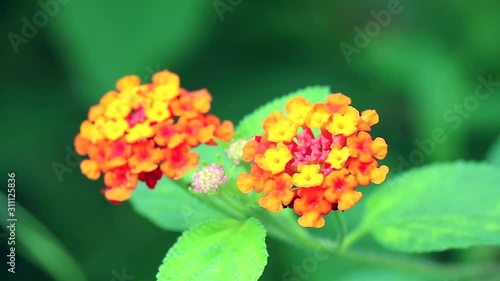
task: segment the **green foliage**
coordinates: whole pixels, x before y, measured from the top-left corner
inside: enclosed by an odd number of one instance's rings
[[[78,75],[93,83],[80,85],[87,93],[80,96],[85,104],[95,104],[105,91],[113,89],[115,81],[124,75],[137,74],[144,80],[150,80],[153,73],[161,70],[165,66],[160,66],[160,61],[168,62],[170,66],[184,56],[204,38],[206,31],[210,26],[207,21],[211,11],[211,4],[194,0],[178,1],[160,1],[148,0],[141,2],[139,9],[137,2],[129,1],[108,0],[110,1],[73,1],[60,8],[65,10],[55,21],[56,35],[54,39],[65,43],[61,50],[73,64],[79,67],[71,69]],[[141,15],[148,15],[144,18],[138,15],[138,9]]]
[[[193,170],[180,180],[176,181],[164,177],[159,181],[154,189],[150,190],[144,183],[140,182],[138,187],[134,192],[130,200],[135,210],[158,226],[164,229],[174,231],[183,231],[193,226],[205,221],[223,218],[227,218],[228,216],[207,203],[202,199],[215,200],[203,194],[190,194],[189,188],[192,178]],[[242,167],[234,167],[234,165],[227,157],[223,157],[224,150],[221,145],[215,146],[211,146],[201,145],[194,149],[200,156],[203,161],[200,160],[199,168],[206,164],[217,163],[223,165],[226,172],[232,170],[232,178],[236,177]],[[223,186],[228,193],[234,193],[234,190],[228,186]]]
[[[369,198],[366,210],[366,216],[362,229],[371,231],[378,242],[390,249],[403,252],[427,252],[461,248],[479,245],[500,245],[500,205],[498,204],[500,175],[497,167],[486,164],[466,162],[457,162],[445,164],[435,164],[412,170],[385,184],[379,191]]]
[[[393,38],[382,41],[376,41],[361,57],[366,56],[366,59],[357,61],[364,66],[372,66],[362,68],[364,73],[369,76],[382,77],[390,73],[392,78],[385,80],[385,86],[391,85],[395,87],[403,84],[407,86],[402,93],[407,95],[407,99],[421,106],[412,107],[409,112],[400,111],[400,115],[407,114],[420,117],[415,119],[416,131],[419,140],[431,138],[435,129],[444,129],[447,138],[446,144],[436,143],[437,149],[427,155],[427,160],[451,160],[455,154],[459,154],[464,140],[463,136],[467,128],[468,121],[453,110],[453,104],[462,104],[466,96],[474,93],[470,89],[469,81],[462,79],[463,73],[457,62],[449,58],[450,54],[440,44],[429,44],[428,48],[423,49],[408,41],[397,38]],[[420,42],[425,42],[428,38],[419,38]]]
[[[410,273],[396,273],[379,269],[368,269],[366,270],[355,270],[351,273],[341,277],[337,281],[359,281],[374,280],[395,281],[399,281],[403,280],[408,281],[434,281],[421,276],[416,276]]]
[[[144,183],[140,183],[130,200],[134,208],[137,212],[151,221],[161,228],[173,231],[182,231],[200,223],[206,221],[221,218],[227,218],[225,215],[206,204],[195,196],[191,195],[187,185],[183,186],[177,182],[167,178],[163,178],[157,185],[154,190],[150,190]]]
[[[223,220],[208,222],[195,227],[183,234],[168,252],[157,274],[157,281],[170,281],[177,280],[194,281],[203,280],[207,281],[232,280],[253,281],[260,277],[267,263],[268,256],[265,243],[266,230],[258,220],[252,218],[245,221]]]
[[[80,281],[87,281],[86,277],[73,257],[66,248],[50,231],[47,227],[19,203],[15,203],[16,216],[18,219],[13,230],[16,234],[16,244],[10,245],[17,249],[16,258],[18,264],[20,260],[18,254],[48,273],[55,281],[65,281],[69,280]],[[5,222],[8,218],[7,211],[0,212],[0,219]],[[4,193],[0,192],[0,200],[7,203],[7,197]],[[18,266],[16,272],[24,269]]]
[[[239,172],[244,170],[242,166],[236,166],[226,155],[226,151],[228,144],[221,141],[215,146],[201,145],[193,149],[193,151],[197,152],[200,156],[199,168],[203,167],[203,165],[210,164],[217,164],[221,165],[224,169],[226,173],[231,172],[231,178],[236,178]],[[190,175],[188,175],[183,178],[184,181],[191,181]]]
[[[493,81],[500,81],[500,38],[498,34],[500,2],[496,0],[474,1],[401,1],[403,12],[391,15],[389,23],[373,36],[373,14],[385,9],[388,1],[345,2],[341,7],[334,1],[269,1],[264,9],[259,1],[245,1],[224,13],[224,22],[220,21],[212,1],[55,1],[8,1],[0,27],[4,36],[12,32],[25,38],[16,54],[5,37],[0,80],[4,133],[1,168],[19,173],[18,204],[28,206],[30,211],[64,246],[82,270],[70,266],[65,269],[74,273],[61,274],[61,279],[76,280],[81,270],[92,280],[112,280],[112,270],[121,271],[122,267],[138,281],[153,280],[159,259],[165,255],[166,248],[175,242],[176,235],[153,225],[133,210],[130,204],[110,205],[98,191],[104,187],[102,179],[90,181],[79,172],[79,159],[68,152],[82,120],[86,118],[89,104],[94,104],[122,75],[135,74],[148,81],[154,71],[165,68],[180,74],[183,86],[188,89],[208,88],[214,97],[211,112],[224,119],[239,120],[252,109],[304,85],[332,85],[332,91],[341,91],[349,95],[359,109],[375,108],[382,118],[373,133],[388,140],[390,152],[385,162],[394,171],[398,168],[400,155],[409,160],[409,153],[419,148],[415,141],[431,138],[434,128],[442,128],[448,136],[425,160],[481,159],[485,153],[485,146],[498,136],[500,94],[496,85],[489,100],[481,101],[477,110],[459,112],[454,105],[461,105],[481,85],[477,78],[491,76]],[[304,261],[309,254],[288,246],[286,256],[271,251],[286,247],[269,238],[270,261],[264,274],[268,280],[281,280],[283,272]],[[333,258],[320,264],[307,280],[341,280],[350,267],[361,275],[370,274],[370,266],[344,260],[341,265]],[[465,251],[453,251],[443,255],[425,254],[423,258],[483,263],[497,259],[498,247],[475,247]],[[19,262],[15,280],[55,281],[51,270],[39,270],[36,263],[25,264],[24,256]],[[32,250],[53,266],[67,266],[57,258],[61,251],[34,241]],[[362,218],[358,214],[377,187],[362,190],[365,198],[355,208],[344,213],[348,230]],[[45,24],[41,3],[64,2]],[[319,236],[335,239],[335,222],[330,220],[322,230],[307,230]],[[32,34],[23,19],[32,20],[34,14],[42,24],[35,35],[23,35],[23,29]],[[381,250],[369,236],[354,245],[359,250]],[[344,41],[355,48],[350,64],[339,46]],[[59,179],[50,165],[57,161],[68,167]],[[449,109],[453,118],[462,117],[460,127],[443,119]],[[474,251],[481,252],[482,260],[462,258]],[[131,198],[143,191],[153,195],[157,193],[140,186]],[[432,280],[468,280],[460,277],[449,276]],[[364,31],[368,23],[369,31],[361,35],[354,28]],[[373,273],[371,280],[384,280]],[[22,226],[28,227],[33,224],[28,219]],[[4,251],[8,244],[1,242],[0,247]],[[33,228],[33,233],[43,233],[37,228]],[[491,91],[484,86],[480,93]],[[159,240],[166,247],[158,247]],[[255,130],[261,131],[259,122]]]
[[[235,133],[237,137],[250,138],[256,135],[260,135],[262,132],[262,123],[266,116],[269,114],[280,110],[284,112],[284,106],[288,100],[294,97],[303,96],[313,103],[324,101],[330,92],[329,87],[321,86],[311,86],[275,99],[260,107],[250,114],[245,116],[238,125]]]

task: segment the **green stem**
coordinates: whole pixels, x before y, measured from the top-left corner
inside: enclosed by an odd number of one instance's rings
[[[232,200],[225,194],[224,190],[219,190],[219,192],[217,194],[219,199],[230,208],[234,210],[245,218],[249,217],[248,212],[243,208]]]
[[[264,210],[265,211],[260,211],[256,217],[262,220],[268,227],[268,229],[272,229],[276,237],[289,243],[293,245],[299,245],[307,249],[314,250],[321,246],[319,242],[315,240],[313,236],[308,233],[305,229],[299,226],[296,221],[290,221],[289,219],[283,220],[284,216],[278,217],[274,214]]]
[[[240,213],[233,209],[228,207],[229,206],[219,204],[217,200],[213,200],[213,198],[208,197],[204,194],[200,194],[200,195],[195,194],[188,189],[186,188],[180,188],[182,189],[189,193],[189,194],[202,201],[206,204],[222,212],[223,213],[228,215],[235,219],[239,220],[243,220],[247,218],[245,215]]]
[[[361,238],[369,233],[369,229],[363,225],[359,226],[347,235],[344,240],[342,245],[341,246],[341,251],[345,251],[346,250],[353,244]]]
[[[216,203],[219,202],[215,200],[204,195],[203,195],[196,197],[198,198],[207,204],[222,212],[223,213],[227,214],[235,219],[240,220],[245,220],[247,217],[245,215],[238,212],[232,209],[225,205],[220,204]]]
[[[346,231],[346,227],[344,217],[340,212],[337,211],[333,213],[336,221],[338,230],[337,241],[337,242],[340,248],[341,246],[342,248],[345,237]]]
[[[301,243],[309,248],[313,249],[317,247],[317,243],[307,232],[304,228],[297,226],[296,222],[289,219],[289,217],[277,215],[260,207],[257,209],[252,207],[248,208],[244,208],[240,205],[243,203],[234,202],[226,193],[226,191],[232,188],[237,190],[236,186],[228,185],[221,189],[217,193],[219,199],[237,212],[246,216],[246,217],[251,216],[255,217],[262,221],[267,227],[269,234],[274,237],[292,244],[297,244],[297,242]],[[237,199],[244,201],[249,199],[248,195]],[[239,195],[243,193],[235,193]]]

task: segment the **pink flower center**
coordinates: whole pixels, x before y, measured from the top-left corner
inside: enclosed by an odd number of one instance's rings
[[[290,169],[296,171],[299,164],[307,164],[305,165],[317,164],[321,164],[321,171],[325,176],[333,170],[329,164],[325,162],[332,147],[336,145],[345,146],[346,142],[346,138],[344,136],[340,135],[333,136],[326,131],[322,131],[318,137],[315,137],[311,129],[306,127],[304,130],[295,137],[295,141],[290,144],[289,147],[294,157],[287,167]]]

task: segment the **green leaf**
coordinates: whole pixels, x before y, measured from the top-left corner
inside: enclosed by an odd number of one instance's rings
[[[16,253],[21,255],[44,271],[56,281],[64,281],[68,280],[81,281],[86,281],[87,279],[85,275],[76,261],[66,248],[50,230],[41,222],[18,202],[16,202],[15,207],[17,222],[15,222],[16,244]],[[0,212],[0,219],[5,222],[10,218],[7,214],[7,207],[5,204],[5,209]],[[7,203],[7,197],[4,193],[0,192],[0,200]],[[16,270],[22,270],[22,268],[16,268]]]
[[[500,195],[500,174],[497,167],[488,164],[468,162],[456,162],[452,163],[436,164],[414,169],[383,185],[380,190],[368,199],[366,218],[361,228],[372,232],[378,242],[390,249],[403,252],[427,252],[463,248],[479,245],[500,245],[500,205],[498,199]]]
[[[203,202],[188,190],[187,183],[184,187],[178,184],[180,183],[164,177],[160,180],[155,188],[151,191],[144,183],[140,183],[130,200],[134,209],[140,214],[150,220],[160,228],[173,231],[182,231],[203,222],[215,219],[227,218],[227,216]]]
[[[157,274],[157,281],[190,280],[196,281],[201,280],[207,281],[232,280],[248,281],[257,280],[261,276],[266,265],[268,254],[266,249],[265,240],[266,233],[265,229],[257,219],[251,218],[245,221],[229,220],[212,221],[202,224],[184,233],[177,242],[168,252]]]
[[[497,165],[500,165],[500,137],[497,138],[497,139],[490,149],[487,155],[487,162]]]
[[[200,163],[199,168],[202,168],[204,162],[208,164],[220,164],[224,169],[226,173],[231,170],[233,171],[231,178],[235,179],[239,173],[244,171],[244,167],[240,165],[241,166],[235,166],[234,162],[226,156],[226,152],[224,147],[228,146],[228,144],[221,142],[218,146],[201,145],[192,149],[199,154],[200,158]],[[191,177],[192,176],[188,175],[189,179],[184,179],[187,181],[191,181]]]
[[[314,103],[319,102],[323,102],[330,93],[330,88],[323,86],[311,86],[275,99],[269,102],[257,109],[252,113],[244,117],[239,123],[235,132],[235,135],[242,138],[250,138],[256,135],[262,134],[262,123],[268,114],[278,111],[284,111],[284,107],[287,101],[293,97],[302,96]]]
[[[200,198],[204,195],[207,200],[217,200],[204,194],[194,194],[189,192],[189,186],[195,169],[184,176],[181,180],[175,181],[165,177],[158,181],[157,186],[152,190],[147,188],[145,184],[141,182],[131,198],[130,201],[137,212],[151,221],[159,227],[167,230],[176,231],[183,231],[201,223],[210,220],[228,218],[228,215],[206,203]],[[221,146],[213,146],[201,145],[193,149],[200,155],[200,162],[197,168],[202,168],[204,162],[209,163],[217,163],[220,158],[222,158],[222,164],[226,172],[233,167],[233,163],[226,157],[219,157],[226,155]],[[236,167],[232,174],[231,178],[236,178],[243,168],[241,167]],[[226,189],[227,194],[236,193],[230,186],[226,185],[220,187]]]

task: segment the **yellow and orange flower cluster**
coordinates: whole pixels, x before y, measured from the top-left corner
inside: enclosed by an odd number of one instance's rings
[[[188,171],[198,166],[199,156],[189,150],[201,144],[216,145],[214,137],[228,142],[234,134],[233,124],[229,121],[221,122],[216,116],[208,114],[212,98],[209,92],[204,89],[191,92],[181,88],[179,76],[166,70],[155,74],[152,78],[152,83],[142,85],[138,76],[125,76],[116,83],[116,91],[110,91],[102,97],[99,104],[91,107],[87,119],[81,124],[80,132],[75,139],[75,147],[78,155],[88,155],[89,159],[82,161],[80,170],[90,179],[97,180],[103,172],[106,189],[102,190],[106,198],[112,202],[120,202],[128,199],[139,181],[144,181],[151,189],[163,175],[173,179],[179,179]]]
[[[379,117],[375,110],[366,110],[361,113],[350,105],[352,99],[340,93],[328,95],[325,103],[313,104],[302,97],[293,98],[286,103],[285,107],[287,114],[276,112],[267,116],[263,123],[264,135],[256,137],[245,145],[242,159],[247,162],[253,162],[251,172],[239,174],[237,185],[242,192],[247,193],[253,191],[265,193],[259,200],[259,204],[271,212],[278,212],[284,207],[291,207],[301,217],[297,220],[302,227],[323,227],[325,223],[323,216],[334,210],[346,210],[354,206],[362,197],[362,193],[355,190],[359,185],[366,186],[372,182],[378,184],[384,181],[389,170],[387,166],[379,166],[377,159],[384,159],[387,153],[387,143],[381,138],[372,139],[369,133],[372,125],[378,123]]]

